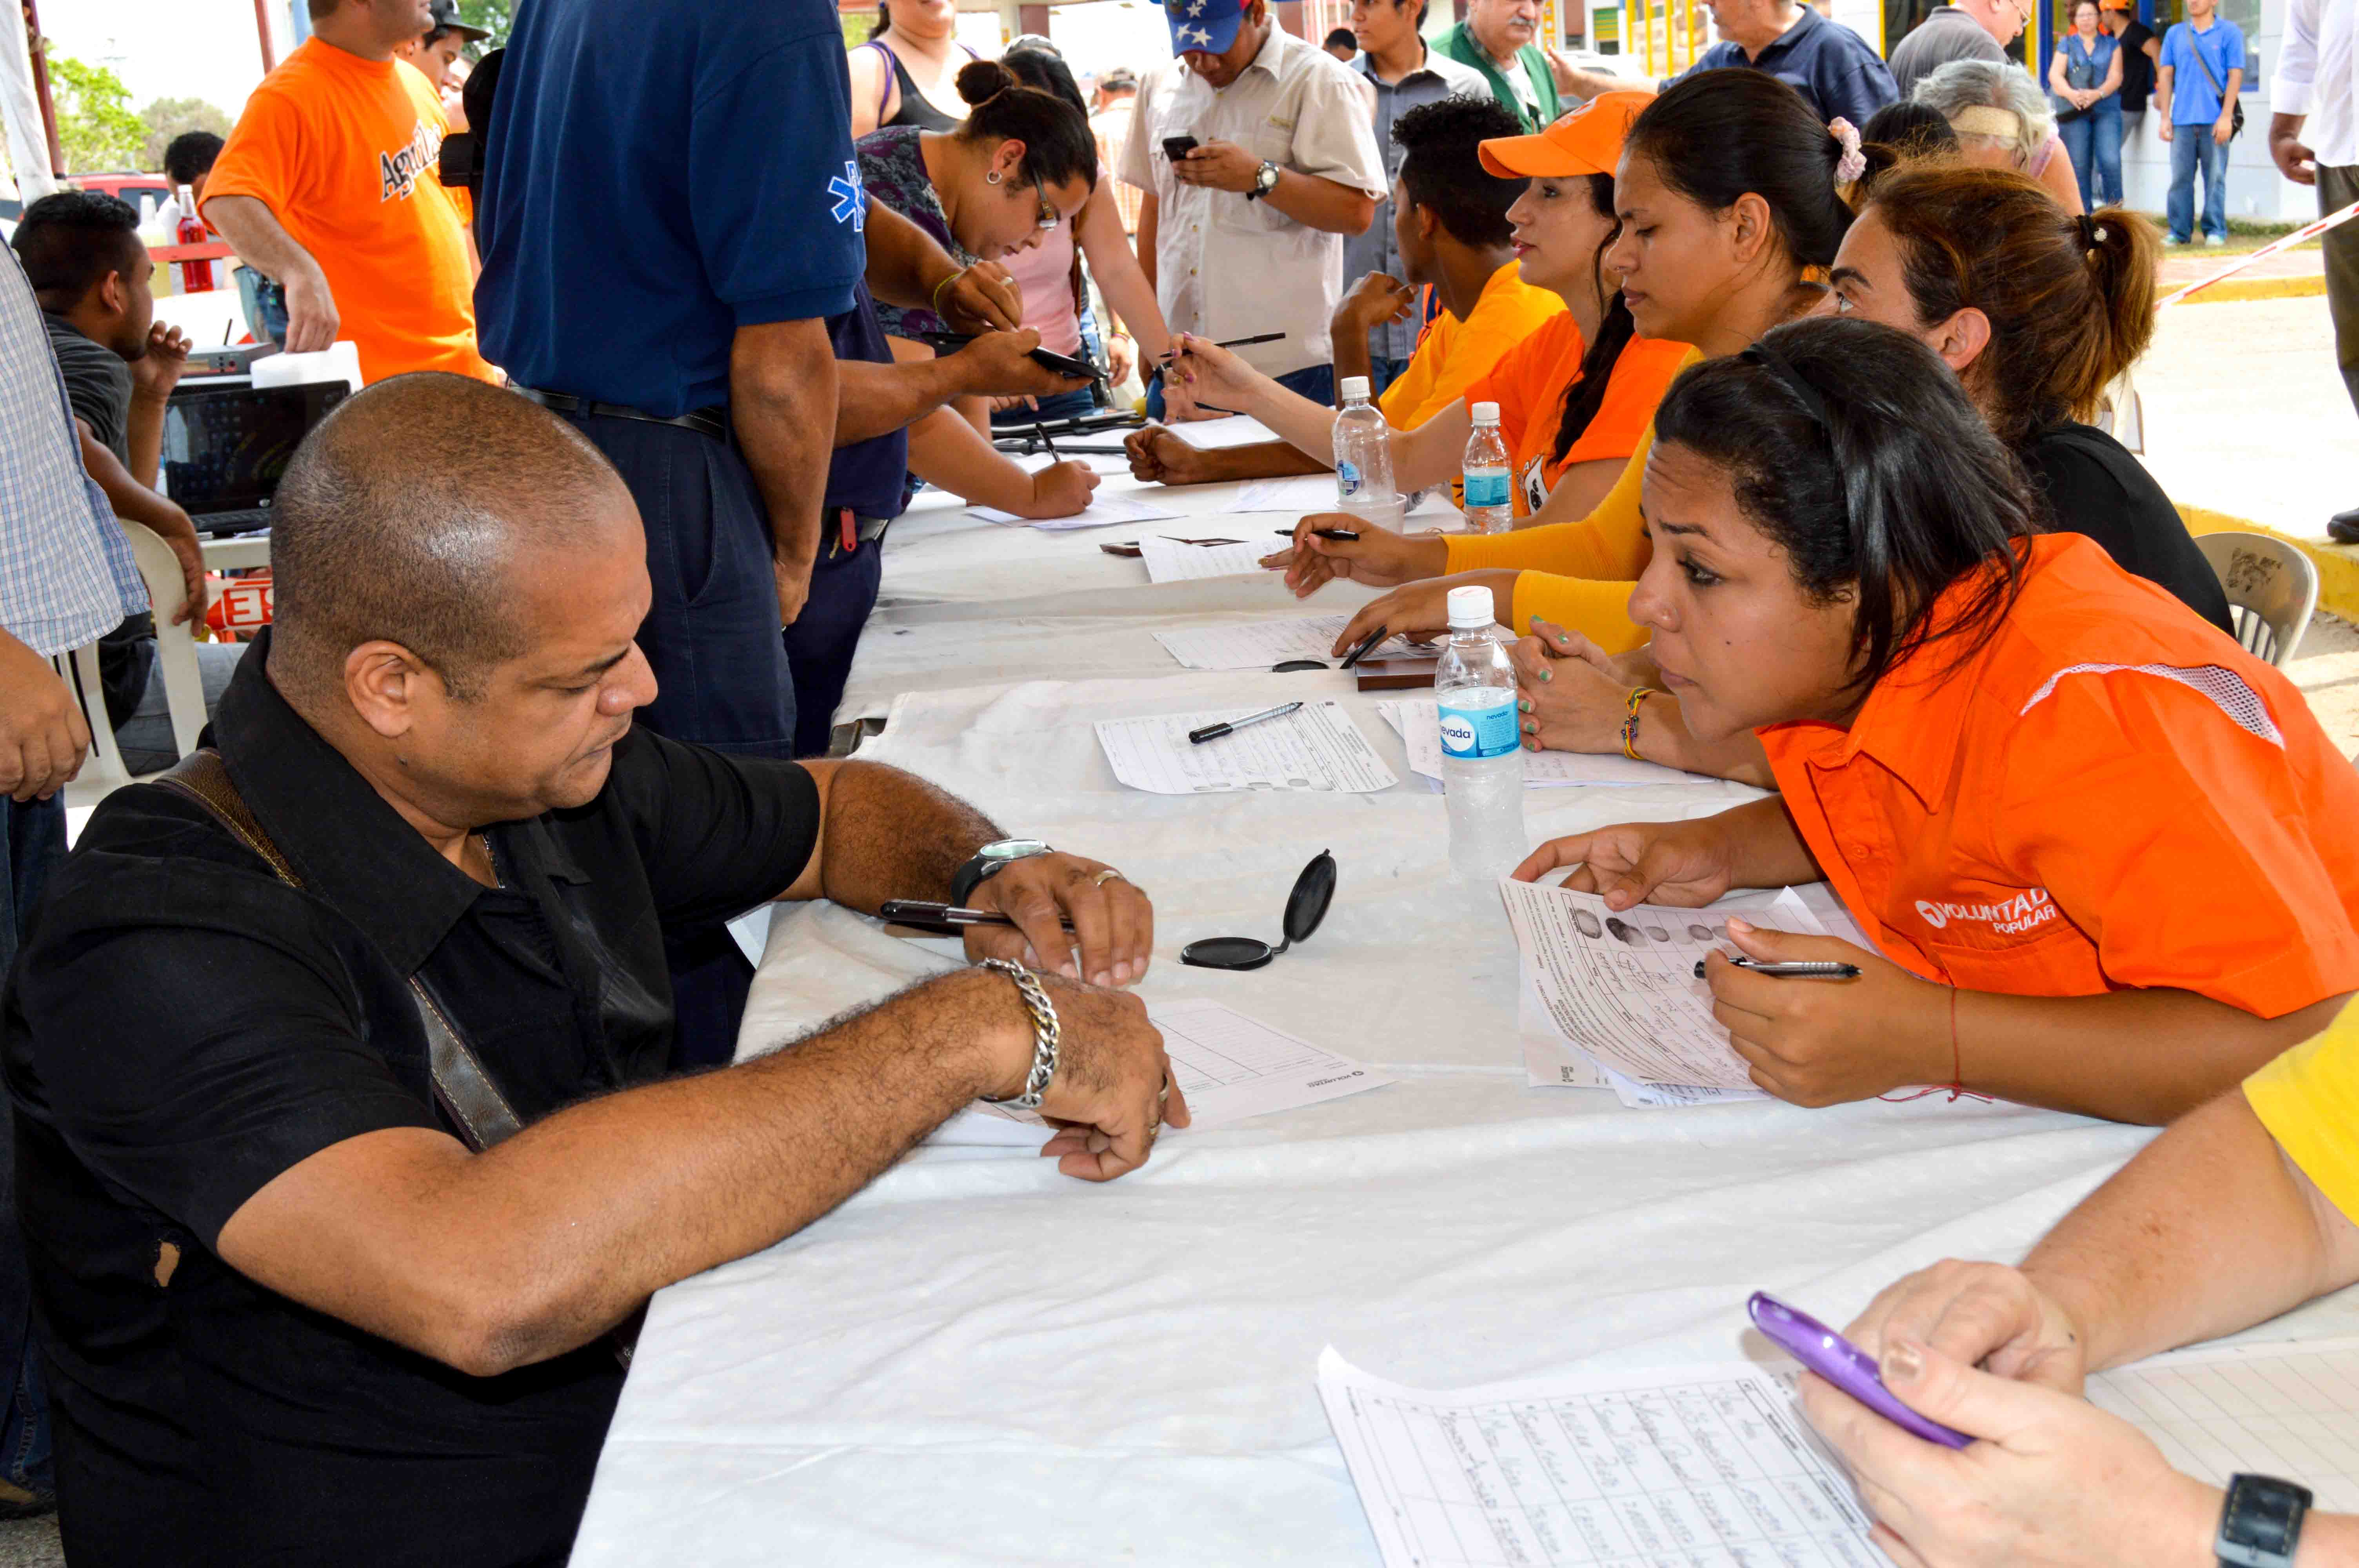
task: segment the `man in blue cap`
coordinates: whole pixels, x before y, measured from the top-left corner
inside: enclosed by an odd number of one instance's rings
[[[1248,362],[1314,401],[1333,402],[1330,319],[1343,290],[1343,236],[1364,232],[1387,187],[1363,89],[1350,70],[1318,48],[1275,27],[1262,0],[1166,0],[1177,65],[1142,84],[1119,172],[1122,181],[1143,190],[1136,246],[1169,327],[1218,341],[1276,332],[1283,337],[1238,351]],[[1165,145],[1180,137],[1193,142],[1175,159]],[[1150,411],[1160,413],[1159,387],[1150,390]]]

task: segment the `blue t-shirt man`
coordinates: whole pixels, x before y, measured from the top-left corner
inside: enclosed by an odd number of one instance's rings
[[[1688,70],[1664,81],[1662,86],[1705,70],[1745,67],[1764,71],[1797,89],[1824,119],[1844,118],[1855,127],[1864,126],[1875,111],[1896,101],[1900,95],[1886,64],[1863,38],[1845,26],[1823,19],[1809,5],[1799,5],[1793,23],[1753,57],[1734,41],[1723,41],[1709,48]]]
[[[2173,125],[2212,125],[2223,113],[2222,91],[2226,87],[2229,72],[2247,67],[2245,39],[2236,25],[2215,16],[2209,27],[2199,31],[2191,21],[2175,24],[2167,31],[2157,65],[2173,70],[2170,120]]]

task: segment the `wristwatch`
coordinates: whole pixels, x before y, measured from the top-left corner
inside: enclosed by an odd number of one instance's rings
[[[2312,1492],[2293,1483],[2257,1475],[2234,1475],[2228,1485],[2214,1550],[2218,1563],[2225,1568],[2293,1568],[2303,1519],[2312,1502]]]
[[[1279,169],[1274,162],[1265,160],[1259,166],[1253,188],[1244,193],[1248,200],[1257,200],[1269,194],[1278,182]]]
[[[1050,846],[1043,841],[1021,838],[1007,838],[986,843],[954,872],[952,886],[952,903],[957,905],[965,905],[978,886],[1014,861],[1052,852]]]

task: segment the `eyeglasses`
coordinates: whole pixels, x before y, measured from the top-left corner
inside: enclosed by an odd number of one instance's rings
[[[1036,195],[1038,200],[1039,210],[1037,225],[1039,230],[1045,232],[1055,231],[1063,220],[1049,203],[1043,185],[1036,183]]]

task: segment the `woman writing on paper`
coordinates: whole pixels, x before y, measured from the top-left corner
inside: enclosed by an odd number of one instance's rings
[[[2020,470],[1935,352],[1902,331],[1864,321],[1819,319],[1774,330],[1749,351],[1686,372],[1660,406],[1641,501],[1654,551],[1629,602],[1692,730],[1707,741],[1755,732],[1782,795],[1698,821],[1622,826],[1545,843],[1514,874],[1527,881],[1560,868],[1610,904],[1704,905],[1730,890],[1827,880],[1879,951],[1729,922],[1731,941],[1755,959],[1843,959],[1864,971],[1854,981],[1782,981],[1711,960],[1716,1011],[1761,1087],[1799,1104],[1825,1105],[1930,1082],[2116,1120],[2162,1122],[2203,1101],[2323,1024],[2359,982],[2359,777],[2334,750],[2292,685],[2081,535],[2043,535]]]

